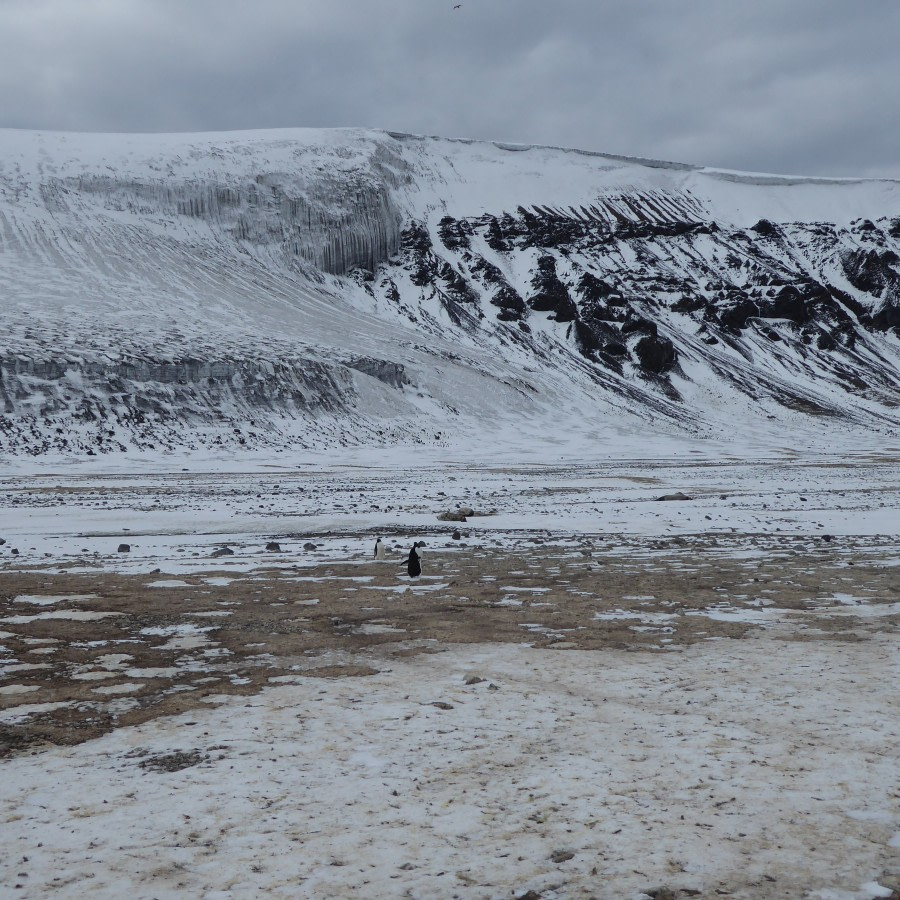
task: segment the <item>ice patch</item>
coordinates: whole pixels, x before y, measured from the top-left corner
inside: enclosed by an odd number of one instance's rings
[[[405,633],[407,629],[399,628],[387,624],[371,623],[366,624],[354,629],[354,634],[372,635],[394,633]]]
[[[0,711],[0,723],[9,725],[20,724],[32,716],[54,711],[55,710],[70,707],[74,705],[72,701],[62,701],[18,706],[11,709]]]
[[[113,685],[107,685],[91,689],[93,693],[105,695],[114,695],[132,693],[141,689],[142,685],[132,682]]]
[[[73,673],[71,677],[75,680],[85,681],[102,680],[116,677],[116,673],[114,672],[103,670],[95,670],[91,671]]]
[[[125,615],[120,612],[99,612],[75,610],[59,610],[28,616],[15,616],[2,618],[0,622],[11,624],[26,624],[41,620],[60,620],[91,621],[109,617]]]
[[[664,613],[657,613],[617,609],[609,611],[595,613],[594,620],[637,620],[644,624],[658,624],[670,622],[672,619],[676,618],[676,614]]]
[[[872,880],[860,886],[861,891],[865,892],[867,900],[875,900],[875,898],[889,898],[895,895],[892,888],[885,887]]]
[[[120,653],[102,655],[97,657],[96,662],[105,668],[111,670],[122,670],[128,662],[133,659],[133,655]]]
[[[84,602],[96,599],[97,594],[72,594],[70,595],[51,596],[47,595],[19,595],[13,598],[13,603],[26,603],[36,605],[52,605],[64,602]]]
[[[372,589],[398,593],[402,593],[411,590],[417,593],[441,590],[449,587],[449,583],[427,584],[412,582],[391,586],[374,585]]]
[[[182,670],[176,667],[150,667],[146,668],[133,668],[125,670],[124,674],[128,677],[133,678],[145,679],[162,678],[170,678],[183,673]]]
[[[39,663],[0,663],[0,677],[4,677],[11,673],[20,671],[43,670],[52,668],[51,664]]]

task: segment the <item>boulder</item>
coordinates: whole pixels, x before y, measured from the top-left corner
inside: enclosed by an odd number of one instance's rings
[[[675,364],[677,356],[673,343],[668,338],[649,335],[641,338],[635,346],[634,351],[643,369],[655,374],[661,374],[671,369]]]
[[[681,492],[677,492],[671,494],[663,495],[656,498],[656,501],[678,501],[691,500],[691,497]]]
[[[265,551],[279,552],[281,551],[280,544],[274,541],[269,541],[265,546]]]
[[[234,551],[228,547],[224,546],[213,551],[211,555],[213,558],[217,558],[230,555],[234,555]]]
[[[317,545],[311,542],[307,542],[303,544],[303,549],[309,551],[313,551],[317,549]]]
[[[439,521],[466,522],[467,520],[466,516],[459,510],[450,510],[438,514],[437,518]]]
[[[130,552],[130,545],[127,543],[120,543],[117,548],[117,552],[124,553]]]

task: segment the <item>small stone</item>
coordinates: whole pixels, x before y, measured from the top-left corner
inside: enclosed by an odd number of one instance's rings
[[[451,710],[454,708],[453,705],[443,701],[435,701],[429,704],[441,710]]]
[[[656,498],[657,501],[682,501],[691,500],[691,497],[681,492],[677,492],[675,493],[663,495]]]
[[[317,549],[317,545],[311,542],[307,542],[303,544],[303,549],[309,551],[313,551]]]
[[[12,550],[11,548],[11,554],[14,555],[19,555],[19,551],[17,548],[13,548]]]
[[[130,552],[130,545],[126,543],[120,543],[117,548],[117,552],[124,553]]]
[[[461,540],[462,535],[461,534],[458,530],[455,530],[452,534],[452,536],[451,536],[453,540]]]
[[[217,558],[230,555],[234,555],[234,551],[229,548],[230,547],[225,546],[213,551],[211,555],[213,558]]]
[[[280,552],[281,548],[278,542],[270,541],[265,546],[266,551]]]
[[[551,855],[550,860],[557,864],[570,860],[575,857],[575,852],[570,850],[556,850]]]
[[[469,675],[465,680],[465,685],[473,685],[482,683],[486,680],[476,675]]]

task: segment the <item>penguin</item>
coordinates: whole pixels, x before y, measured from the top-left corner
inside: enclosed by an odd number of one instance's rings
[[[419,556],[417,552],[417,547],[419,545],[415,542],[410,551],[407,564],[408,572],[410,578],[418,577],[421,573],[421,566]]]
[[[385,560],[385,547],[380,537],[378,537],[375,544],[374,553],[374,558],[377,560]]]

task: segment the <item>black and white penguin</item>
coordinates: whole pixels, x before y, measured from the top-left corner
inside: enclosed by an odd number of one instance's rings
[[[407,564],[408,572],[409,576],[412,578],[418,577],[421,573],[421,568],[420,559],[417,550],[418,544],[415,542],[410,551]]]

